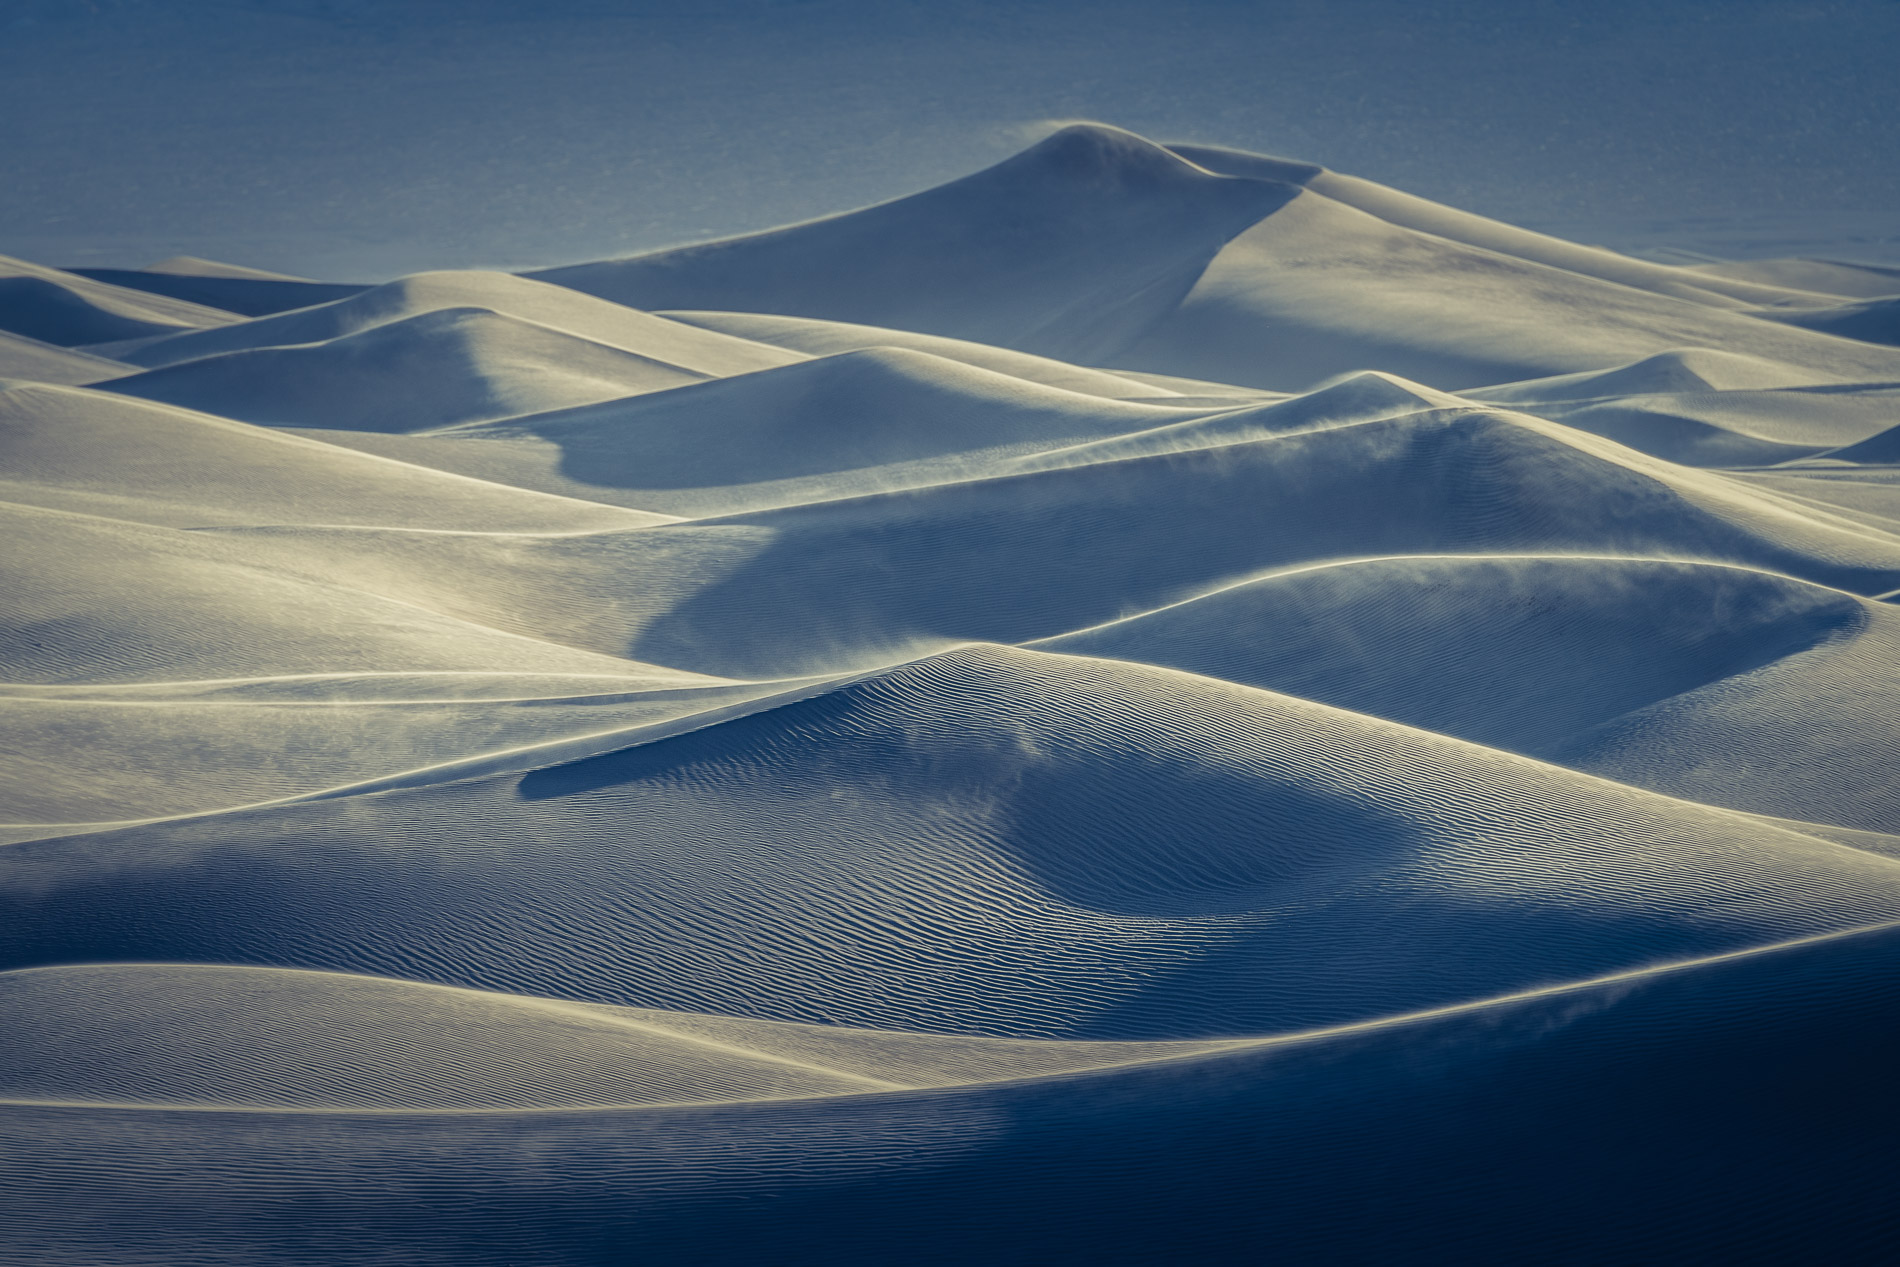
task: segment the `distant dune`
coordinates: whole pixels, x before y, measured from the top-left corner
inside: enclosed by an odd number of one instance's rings
[[[738,309],[888,326],[993,343],[1063,359],[1276,389],[1299,389],[1346,370],[1379,368],[1447,388],[1609,366],[1687,344],[1763,356],[1806,369],[1900,379],[1900,355],[1767,326],[1746,311],[1749,303],[1831,304],[1819,294],[1634,261],[1504,226],[1319,169],[1204,148],[1173,152],[1116,129],[1078,124],[991,170],[914,197],[788,229],[631,259],[542,271],[539,278],[643,308]],[[876,269],[852,268],[852,259],[875,259]]]
[[[1309,163],[1076,124],[991,168],[916,195],[769,232],[519,275],[473,270],[329,283],[182,256],[126,271],[0,261],[0,1150],[0,1261],[8,1264],[826,1262],[1888,1262],[1900,1249],[1891,1206],[1900,900],[1900,378],[1891,270],[1805,258],[1675,267],[1516,228]]]
[[[184,362],[115,381],[106,389],[268,425],[305,425],[334,420],[357,430],[403,432],[534,412],[676,386],[705,377],[697,372],[525,322],[480,307],[437,309],[319,344],[237,351]]]
[[[682,515],[705,516],[1013,474],[1016,459],[1113,436],[1146,431],[1201,413],[1175,395],[1139,395],[1124,402],[1052,387],[906,348],[878,346],[785,366],[586,406],[443,429],[397,439],[361,440],[325,432],[321,438],[414,462],[565,495]]]
[[[0,379],[42,383],[81,385],[136,372],[136,367],[126,366],[108,359],[13,334],[0,332]]]
[[[359,291],[351,296],[235,326],[176,334],[143,341],[119,352],[126,362],[154,369],[223,353],[323,343],[443,310],[476,310],[555,330],[701,374],[728,374],[789,363],[801,357],[740,339],[697,330],[570,291],[503,274],[471,271],[424,273]]]
[[[1889,297],[1821,309],[1792,311],[1772,315],[1787,324],[1870,343],[1892,346],[1900,343],[1900,297]]]
[[[229,312],[165,296],[154,295],[0,256],[0,330],[63,347],[173,333],[236,322],[241,318]]]
[[[362,285],[324,283],[187,256],[178,256],[154,263],[143,269],[69,268],[66,272],[121,287],[191,302],[250,317],[262,316],[345,298],[370,288]]]
[[[1729,278],[1847,298],[1873,298],[1900,295],[1900,269],[1813,259],[1768,259],[1704,264],[1696,267],[1696,271],[1715,277]]]

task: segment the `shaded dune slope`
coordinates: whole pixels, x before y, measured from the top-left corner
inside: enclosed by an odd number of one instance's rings
[[[63,347],[165,334],[241,321],[236,314],[179,300],[120,287],[0,255],[0,330]]]
[[[1900,297],[1871,300],[1824,309],[1765,314],[1784,323],[1841,337],[1890,346],[1900,344]]]
[[[1900,465],[1900,423],[1858,443],[1841,447],[1828,455],[1837,460],[1850,462],[1885,465]]]
[[[1895,700],[1900,691],[1900,612],[1890,602],[1865,605],[1863,625],[1849,637],[1833,637],[1804,652],[1604,722],[1543,752],[1549,760],[1689,798],[1764,813],[1891,833],[1900,831],[1900,774],[1891,758],[1896,740]]]
[[[1719,566],[1613,558],[1460,556],[1376,559],[1272,575],[1160,610],[1038,644],[1051,650],[1145,661],[1278,690],[1542,758],[1689,799],[1888,832],[1900,829],[1900,787],[1884,756],[1900,738],[1891,720],[1900,702],[1894,647],[1900,616],[1892,607],[1767,573]]]

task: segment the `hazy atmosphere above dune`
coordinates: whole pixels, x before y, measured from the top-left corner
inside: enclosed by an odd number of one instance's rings
[[[426,268],[544,266],[756,230],[903,195],[999,160],[1069,119],[1100,119],[1160,140],[1232,146],[1309,160],[1462,208],[1613,247],[1687,248],[1725,258],[1850,250],[1853,258],[1900,264],[1891,208],[1900,200],[1900,77],[1892,74],[1900,11],[1890,0],[1464,0],[1452,5],[1393,0],[1044,0],[696,0],[16,0],[0,9],[0,94],[23,125],[0,130],[0,214],[9,253],[52,263],[131,268],[179,252],[329,278],[371,280]]]
[[[1900,1255],[1900,1091],[1900,80],[1894,3],[1320,4],[503,3],[498,0],[17,0],[0,22],[0,677],[0,1262],[8,1265],[826,1263],[1888,1263]]]

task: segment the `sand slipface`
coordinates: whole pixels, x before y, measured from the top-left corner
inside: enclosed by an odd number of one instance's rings
[[[1893,1011],[1900,954],[1900,380],[1890,270],[1812,259],[1677,268],[1533,233],[1307,163],[1075,124],[993,168],[913,196],[766,233],[520,275],[470,270],[327,282],[185,256],[118,271],[0,261],[0,1257],[5,1264],[1217,1261],[1885,1261],[1897,1254]]]

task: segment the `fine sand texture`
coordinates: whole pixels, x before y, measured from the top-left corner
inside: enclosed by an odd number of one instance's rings
[[[1077,123],[991,168],[913,195],[764,233],[555,268],[322,281],[180,255],[134,270],[0,265],[0,1264],[40,1267],[213,1264],[1034,1263],[1886,1263],[1900,1256],[1900,1024],[1900,274],[1827,258],[1665,265],[1519,228],[1308,163]]]

